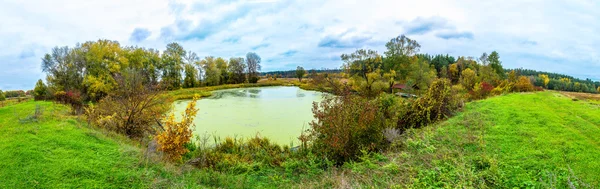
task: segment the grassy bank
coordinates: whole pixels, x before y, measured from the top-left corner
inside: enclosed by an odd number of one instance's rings
[[[600,144],[597,140],[600,136],[600,107],[596,103],[585,101],[575,101],[556,92],[509,94],[467,104],[463,112],[442,123],[419,129],[410,130],[399,143],[395,144],[397,148],[381,157],[374,156],[368,157],[366,161],[349,165],[347,170],[332,179],[347,181],[342,185],[366,187],[373,184],[382,187],[403,187],[426,188],[432,187],[469,188],[571,188],[597,188],[600,184],[600,164],[597,160],[600,156]]]
[[[597,140],[600,136],[600,108],[597,103],[584,100],[575,100],[555,92],[510,94],[468,103],[462,112],[446,121],[423,128],[410,130],[385,153],[364,154],[360,162],[351,162],[336,168],[325,165],[321,158],[308,155],[298,158],[285,159],[277,166],[257,163],[231,162],[221,170],[197,169],[187,165],[173,165],[152,161],[144,157],[144,148],[134,141],[89,127],[75,117],[69,116],[67,107],[47,102],[27,102],[0,108],[0,188],[37,187],[60,188],[66,187],[137,188],[159,187],[182,188],[201,188],[214,187],[237,188],[336,188],[359,187],[394,188],[427,188],[431,187],[470,188],[510,188],[514,187],[557,188],[591,188],[600,187],[600,144]],[[45,113],[36,121],[22,121],[35,111],[36,106],[42,107]]]

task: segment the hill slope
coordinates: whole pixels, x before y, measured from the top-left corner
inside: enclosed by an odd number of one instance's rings
[[[576,101],[555,92],[541,92],[503,95],[480,101],[468,103],[463,111],[456,116],[442,123],[425,128],[412,130],[401,144],[401,151],[392,154],[399,166],[410,174],[401,176],[400,185],[451,187],[463,186],[480,188],[487,187],[525,187],[536,186],[545,188],[550,187],[566,188],[571,185],[583,187],[600,185],[600,124],[600,107],[598,103],[585,101]]]
[[[0,188],[138,188],[145,188],[151,186],[160,186],[160,176],[162,168],[144,165],[139,148],[120,142],[118,137],[109,138],[103,133],[88,128],[74,117],[68,116],[68,107],[47,102],[30,102],[0,108]],[[34,113],[37,105],[43,110],[41,118],[37,121],[25,121],[26,118]]]

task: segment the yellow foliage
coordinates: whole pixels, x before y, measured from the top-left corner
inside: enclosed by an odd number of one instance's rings
[[[182,119],[179,123],[175,119],[175,115],[172,113],[163,120],[164,124],[164,131],[158,133],[156,136],[157,141],[160,146],[159,146],[158,150],[165,152],[167,158],[173,161],[180,160],[182,155],[189,151],[184,146],[185,144],[190,142],[192,135],[192,129],[193,121],[198,111],[195,107],[199,96],[195,95],[194,99],[187,105],[185,112],[182,113]]]
[[[520,92],[526,92],[533,91],[534,89],[533,85],[532,85],[531,81],[528,77],[524,76],[520,76],[518,79],[518,80],[514,87],[515,91]]]
[[[539,74],[539,76],[542,80],[544,84],[544,87],[547,88],[547,86],[550,80],[548,76],[549,75],[543,74]]]

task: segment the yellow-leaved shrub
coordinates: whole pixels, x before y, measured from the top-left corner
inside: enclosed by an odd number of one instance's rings
[[[197,94],[193,99],[187,106],[185,110],[182,114],[181,121],[177,122],[174,113],[172,113],[163,120],[163,131],[159,132],[156,136],[157,142],[159,144],[159,148],[157,150],[163,151],[168,159],[173,161],[180,160],[183,154],[187,153],[189,151],[184,145],[190,142],[192,137],[192,129],[193,121],[198,111],[195,107],[199,97]]]

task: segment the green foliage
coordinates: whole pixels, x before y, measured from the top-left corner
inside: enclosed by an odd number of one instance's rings
[[[380,92],[385,91],[385,89],[390,86],[383,79],[383,74],[381,70],[382,66],[382,58],[376,51],[370,50],[360,49],[355,52],[350,54],[342,54],[341,59],[345,62],[343,67],[346,72],[351,75],[352,84],[353,88],[364,96],[371,97],[376,97]]]
[[[199,85],[198,80],[199,82],[199,78],[198,71],[193,65],[189,64],[185,64],[184,68],[185,76],[183,86],[183,88],[189,88],[198,87]]]
[[[49,96],[48,94],[48,90],[46,86],[40,78],[36,84],[35,89],[34,87],[33,95],[35,100],[44,100]]]
[[[376,151],[382,149],[385,145],[383,133],[383,129],[386,127],[383,112],[379,111],[379,107],[377,103],[357,96],[346,96],[338,97],[330,96],[325,98],[322,102],[313,104],[313,112],[315,120],[310,123],[311,128],[307,131],[306,136],[299,137],[304,143],[309,142],[311,149],[324,157],[337,163],[338,165],[350,160],[354,160],[360,155],[362,150],[369,151]]]
[[[430,63],[425,60],[412,58],[414,59],[411,61],[410,70],[410,71],[408,75],[408,83],[412,86],[417,86],[419,89],[426,90],[432,82],[437,76],[435,68],[429,64]]]
[[[182,46],[177,43],[173,42],[168,44],[166,49],[163,53],[161,59],[162,57],[163,70],[162,81],[167,89],[174,90],[181,88],[181,73],[183,70],[183,59],[186,55],[186,51],[184,50]]]
[[[306,73],[306,72],[303,67],[299,66],[298,66],[296,70],[296,78],[298,78],[301,83],[302,79]]]
[[[2,101],[6,100],[6,98],[3,92],[2,91],[1,89],[0,91],[0,101]]]
[[[240,57],[239,58],[235,58],[231,57],[229,61],[228,69],[229,79],[229,83],[234,84],[240,83],[244,83],[246,80],[245,71],[247,66],[246,65],[244,61],[244,58]]]
[[[500,60],[499,54],[495,51],[493,51],[488,57],[487,61],[491,67],[501,79],[507,78],[504,70],[502,66],[502,62]]]

